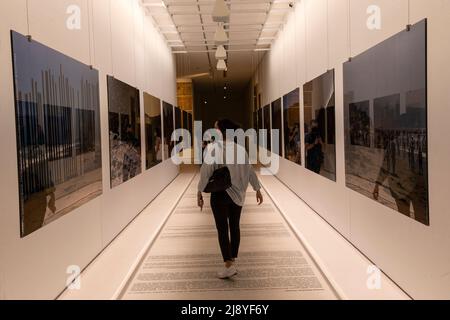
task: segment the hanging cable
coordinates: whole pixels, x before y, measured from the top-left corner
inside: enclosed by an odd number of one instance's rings
[[[305,48],[304,46],[305,66],[305,80],[308,80],[308,69],[307,67],[308,65],[307,60],[308,62],[307,45],[307,12],[306,14],[307,7],[306,3],[302,2],[304,3],[304,42]]]
[[[296,44],[297,42],[297,28],[298,22],[297,18],[298,11],[297,13],[297,8],[296,6],[294,13],[294,29],[293,36],[294,38],[292,43]],[[300,80],[299,77],[299,62],[297,58],[295,58],[296,70],[296,85],[298,84]],[[297,48],[298,47],[294,46],[294,51],[296,54],[297,57]]]
[[[90,4],[92,4],[93,3],[89,0],[86,0],[86,4],[88,9],[88,20],[89,48],[89,64],[92,70],[93,66],[93,62],[92,49],[94,45],[93,38],[94,37],[93,32],[93,23],[92,25],[91,20],[93,17],[93,12],[90,10],[93,9]]]
[[[30,40],[31,40],[30,23],[29,6],[29,0],[26,0],[26,12],[27,28],[27,35],[29,39]]]
[[[350,62],[352,58],[352,47],[351,30],[351,0],[348,0],[348,47],[349,53],[348,57]]]
[[[139,5],[135,3],[133,6],[133,51],[134,69],[134,81],[136,89],[138,87],[137,80],[137,68],[136,49],[136,22],[135,24],[136,18],[136,6]]]
[[[112,22],[112,1],[114,0],[109,0],[109,4],[110,22],[110,51],[111,67],[111,71],[113,78],[114,76],[114,65],[113,46],[113,41]]]
[[[329,0],[327,0],[326,7],[327,5],[326,12],[326,17],[327,23],[326,21],[327,31],[327,67],[327,71],[331,70],[330,69],[330,39],[329,35],[330,31],[329,18]]]
[[[407,30],[409,31],[411,27],[411,2],[412,1],[408,0],[407,7],[408,5],[407,12],[407,20],[408,18],[407,25]]]

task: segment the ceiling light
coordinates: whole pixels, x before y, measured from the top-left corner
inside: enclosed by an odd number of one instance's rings
[[[215,58],[218,60],[223,60],[227,58],[227,53],[224,46],[222,45],[220,45],[217,49],[216,53],[215,54]]]
[[[227,43],[228,41],[228,37],[222,24],[219,24],[219,25],[216,30],[215,37],[214,35],[214,40],[217,45],[223,45]]]
[[[229,20],[230,15],[230,11],[227,5],[224,0],[216,0],[213,11],[212,12],[212,18],[214,22],[228,22]]]
[[[227,66],[226,65],[225,60],[219,60],[217,66],[217,70],[222,71],[223,71],[227,70]]]

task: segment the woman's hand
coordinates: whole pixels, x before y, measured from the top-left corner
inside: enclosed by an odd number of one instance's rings
[[[201,211],[203,211],[204,203],[203,197],[201,192],[198,192],[197,199],[198,206],[200,207]]]
[[[258,190],[256,194],[256,198],[259,206],[260,205],[264,202],[263,196],[260,190]]]

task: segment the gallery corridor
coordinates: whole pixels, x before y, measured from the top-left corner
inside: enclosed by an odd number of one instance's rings
[[[0,137],[0,303],[5,300],[119,300],[121,305],[131,301],[183,301],[282,300],[393,300],[450,299],[450,216],[449,212],[450,150],[443,138],[450,136],[450,61],[450,0],[13,0],[0,0]],[[206,166],[204,182],[221,173],[226,183],[216,185],[219,221],[230,211],[236,218],[246,193],[241,222],[242,240],[235,278],[220,281],[218,273],[235,274],[231,261],[235,253],[224,249],[228,268],[224,269],[215,220],[205,192],[205,208],[199,209],[196,197],[200,166],[218,155],[225,148],[228,171]],[[254,164],[265,200],[260,206],[252,189],[246,190],[248,181],[256,190],[260,188],[248,163]],[[229,154],[234,149],[247,152]]]
[[[335,299],[336,295],[311,258],[292,232],[272,202],[269,196],[265,194],[265,203],[259,207],[256,203],[255,192],[247,192],[247,204],[244,208],[241,222],[242,242],[240,257],[237,263],[239,274],[231,280],[224,281],[217,279],[216,273],[223,264],[217,239],[217,234],[211,209],[209,203],[209,198],[205,198],[206,205],[202,213],[196,205],[197,186],[199,177],[195,176],[156,240],[147,253],[128,284],[121,298],[125,299],[166,300],[237,300],[272,300]]]
[[[218,280],[217,271],[223,266],[214,221],[207,194],[205,196],[205,207],[202,212],[196,205],[197,184],[199,179],[198,166],[182,167],[180,173],[81,274],[79,288],[65,290],[60,296],[61,300],[276,300],[399,299],[410,299],[407,295],[384,274],[380,274],[380,289],[369,290],[367,284],[370,274],[366,273],[374,265],[341,235],[274,176],[264,176],[257,170],[263,189],[264,203],[258,207],[254,191],[249,189],[241,220],[241,249],[237,263],[238,275],[230,280]]]

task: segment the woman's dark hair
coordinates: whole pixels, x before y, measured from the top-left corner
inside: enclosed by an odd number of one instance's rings
[[[225,139],[227,130],[237,130],[240,128],[239,125],[228,119],[217,120],[217,125],[222,135]]]

